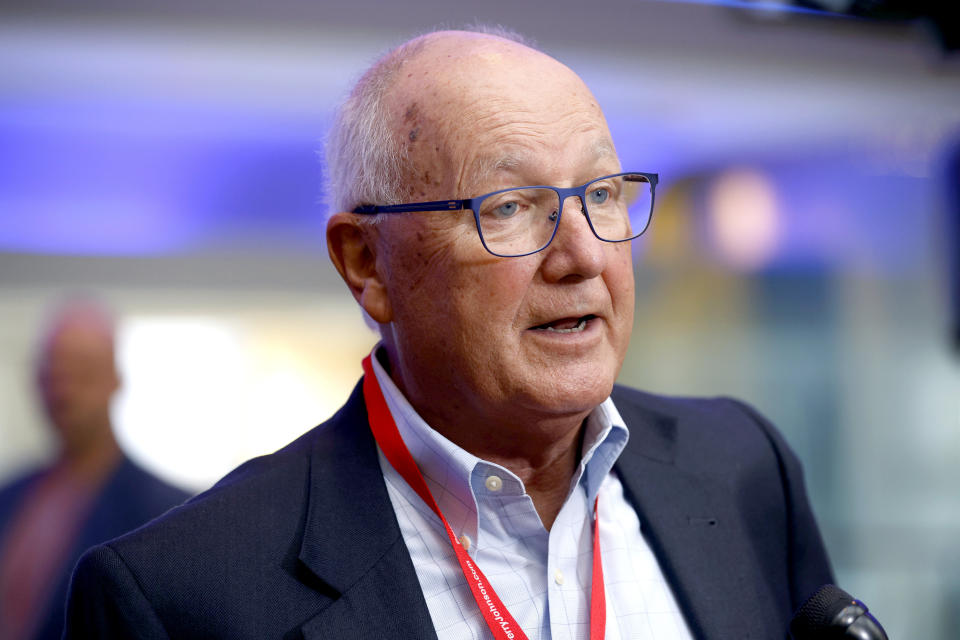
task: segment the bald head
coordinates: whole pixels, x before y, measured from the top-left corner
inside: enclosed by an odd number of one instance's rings
[[[464,108],[475,111],[487,106],[493,109],[516,100],[535,106],[559,96],[553,95],[557,90],[589,95],[589,91],[572,70],[544,53],[518,42],[494,35],[459,31],[444,31],[428,34],[412,41],[390,54],[380,64],[393,66],[393,80],[387,93],[388,107],[392,112],[391,125],[399,125],[396,115],[409,119],[408,110],[396,110],[419,100],[423,102],[423,109],[428,112],[459,111]],[[462,124],[477,124],[466,120]]]
[[[37,360],[37,381],[40,397],[49,419],[66,452],[82,448],[89,443],[111,438],[109,411],[110,398],[120,385],[114,361],[114,322],[108,311],[95,303],[84,301],[72,301],[63,305],[54,313],[39,346]]]
[[[387,204],[426,198],[428,193],[447,189],[442,198],[477,194],[462,194],[463,176],[443,170],[469,147],[475,163],[466,169],[475,176],[517,164],[508,139],[491,144],[472,135],[481,127],[495,136],[498,124],[527,119],[540,122],[562,116],[560,107],[593,112],[602,123],[603,115],[586,86],[569,68],[543,53],[521,43],[493,34],[458,31],[442,31],[421,36],[389,52],[365,73],[342,108],[330,136],[328,151],[328,178],[334,211],[348,211],[361,204]],[[604,124],[598,136],[595,152],[615,154]],[[489,144],[479,154],[475,144]]]
[[[515,170],[524,160],[521,151],[543,127],[568,119],[572,128],[579,127],[585,114],[602,123],[603,115],[586,86],[572,70],[547,55],[516,42],[490,35],[462,32],[441,32],[422,37],[415,54],[402,65],[387,100],[389,126],[407,161],[403,198],[415,201],[425,198],[468,197],[480,194],[470,190],[469,183],[485,182],[493,172]],[[605,126],[596,130],[597,150],[613,151]]]

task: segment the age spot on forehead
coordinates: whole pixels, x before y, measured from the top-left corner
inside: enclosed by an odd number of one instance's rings
[[[419,114],[419,108],[418,104],[414,101],[407,106],[404,115],[404,121],[410,123],[414,122]]]
[[[410,143],[415,143],[420,134],[419,117],[419,106],[415,100],[406,106],[403,117],[404,123],[410,127],[407,138]]]

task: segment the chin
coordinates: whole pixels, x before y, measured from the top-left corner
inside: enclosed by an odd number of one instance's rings
[[[580,376],[575,372],[570,372],[540,380],[535,393],[531,400],[543,410],[550,413],[565,414],[587,413],[603,402],[611,393],[616,376],[607,373],[598,373],[594,371]]]

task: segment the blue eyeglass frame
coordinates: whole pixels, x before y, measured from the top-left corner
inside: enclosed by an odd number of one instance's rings
[[[564,202],[571,196],[577,196],[581,203],[582,211],[594,236],[604,242],[614,243],[630,241],[642,235],[649,226],[653,211],[655,198],[655,191],[659,177],[659,173],[629,171],[601,176],[579,186],[565,188],[546,185],[534,185],[502,189],[473,198],[388,205],[359,205],[351,213],[363,215],[392,214],[400,213],[458,211],[468,209],[473,213],[476,228],[482,244],[490,254],[500,257],[521,257],[537,253],[547,248],[552,242],[559,227]],[[533,188],[553,190],[559,198],[560,208],[552,234],[543,246],[533,251],[521,254],[500,254],[490,249],[487,245],[482,233],[478,212],[481,204],[486,198],[514,190]],[[600,180],[630,175],[643,176],[650,185],[651,194],[650,211],[647,218],[647,223],[641,231],[630,238],[619,240],[610,240],[600,237],[597,233],[590,218],[585,198],[588,186]]]

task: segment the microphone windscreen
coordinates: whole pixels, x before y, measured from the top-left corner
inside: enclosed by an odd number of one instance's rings
[[[835,585],[829,584],[823,586],[798,609],[790,625],[791,632],[796,639],[819,637],[815,634],[822,634],[824,630],[829,628],[835,616],[845,607],[854,603],[856,599]]]

